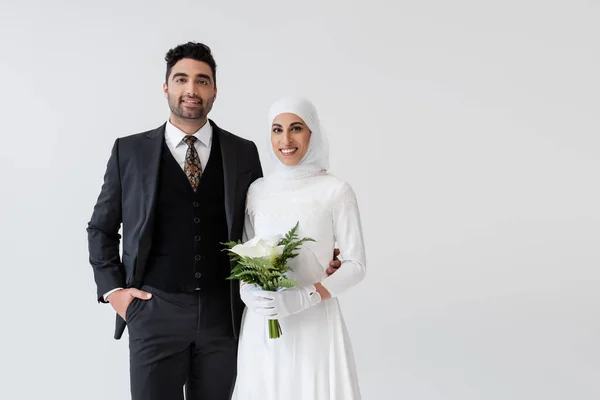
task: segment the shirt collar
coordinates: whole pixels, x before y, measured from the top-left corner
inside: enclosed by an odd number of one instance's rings
[[[176,146],[185,145],[182,141],[187,135],[182,131],[178,128],[173,125],[170,121],[167,121],[165,130],[165,134],[168,140]],[[212,139],[212,127],[208,119],[204,126],[202,127],[192,135],[196,137],[199,141],[205,145],[205,146],[210,147]]]

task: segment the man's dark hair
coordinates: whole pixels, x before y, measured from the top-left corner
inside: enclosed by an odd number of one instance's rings
[[[187,42],[189,43],[182,44],[168,51],[165,57],[165,60],[167,64],[166,75],[166,82],[168,85],[168,80],[173,66],[182,59],[187,58],[206,63],[210,66],[213,77],[213,83],[216,88],[216,64],[211,52],[211,49],[205,44],[193,42]]]

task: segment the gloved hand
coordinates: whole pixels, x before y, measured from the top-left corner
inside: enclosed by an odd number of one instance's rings
[[[264,306],[268,300],[260,296],[255,296],[254,294],[263,292],[267,293],[257,286],[253,284],[246,283],[242,283],[240,287],[240,295],[241,299],[246,305],[250,309],[255,310],[259,306]]]
[[[255,311],[260,314],[273,319],[279,319],[300,312],[313,306],[321,302],[321,296],[316,290],[314,285],[310,285],[305,287],[286,289],[277,292],[265,291],[254,291],[250,294],[254,297],[260,299],[255,301],[256,306]]]

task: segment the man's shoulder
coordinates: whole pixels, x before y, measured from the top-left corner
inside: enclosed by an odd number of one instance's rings
[[[128,155],[137,153],[141,151],[145,148],[145,144],[149,138],[157,137],[164,137],[164,133],[165,123],[159,127],[138,133],[128,134],[118,137],[115,141],[115,145],[121,155]]]
[[[234,142],[243,146],[255,146],[254,142],[251,140],[244,138],[233,133],[217,125],[213,122],[211,120],[214,129],[218,130],[221,134],[225,136],[230,140]]]
[[[145,131],[137,133],[129,134],[121,137],[120,136],[118,140],[123,143],[124,142],[126,143],[137,142],[146,138],[149,136],[156,135],[160,134],[161,130],[164,131],[165,125],[164,123],[158,127]]]

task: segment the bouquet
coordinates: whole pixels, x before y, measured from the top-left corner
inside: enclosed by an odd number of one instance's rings
[[[306,237],[299,239],[297,233],[299,222],[284,236],[278,235],[268,238],[255,237],[244,243],[231,241],[223,243],[232,260],[238,262],[227,279],[231,280],[236,279],[249,284],[253,284],[267,291],[276,291],[287,288],[298,287],[297,283],[286,276],[287,272],[292,270],[287,261],[298,256],[297,251],[304,242],[316,240]],[[277,319],[268,321],[269,338],[279,338],[283,332]]]

